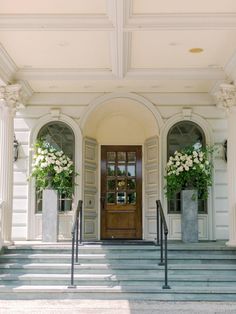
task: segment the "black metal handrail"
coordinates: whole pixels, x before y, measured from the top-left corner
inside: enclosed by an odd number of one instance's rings
[[[168,229],[163,209],[160,200],[156,200],[156,213],[157,233],[157,245],[160,245],[160,261],[159,265],[164,265],[165,267],[165,283],[162,288],[165,289],[170,289],[170,287],[168,284],[168,250],[167,243]],[[165,255],[163,260],[163,232],[164,234],[164,239]]]
[[[81,200],[79,200],[77,208],[75,212],[75,214],[73,222],[71,234],[72,234],[72,242],[71,261],[71,281],[70,286],[67,287],[70,288],[75,288],[76,286],[74,283],[74,267],[76,262],[78,265],[78,248],[79,244],[82,245],[82,207],[83,201]]]

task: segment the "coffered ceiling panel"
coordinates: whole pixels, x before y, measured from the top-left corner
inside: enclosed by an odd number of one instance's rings
[[[225,80],[230,81],[236,80],[236,0],[107,0],[0,0],[0,79],[6,84],[20,80],[28,90],[33,89],[36,93],[77,92],[98,92],[123,91],[156,93],[179,93],[212,92],[216,85]]]
[[[217,12],[230,12],[228,13],[236,12],[236,1],[234,0],[194,0],[196,1],[190,0],[164,0],[166,1],[160,0],[133,0],[132,2],[133,10],[133,14],[147,14],[170,13],[190,12],[194,13],[201,12],[207,13],[212,12],[212,13]]]
[[[84,69],[95,68],[101,69],[102,68],[111,69],[110,59],[109,33],[105,32],[89,31],[84,32],[80,31],[49,31],[45,32],[39,31],[0,31],[0,41],[9,55],[14,61],[19,68],[86,68]]]
[[[194,30],[188,31],[157,31],[135,32],[132,33],[131,64],[131,68],[168,68],[203,67],[223,67],[234,53],[236,48],[236,30],[229,31],[217,30]],[[192,53],[188,50],[195,48],[202,49],[202,52],[196,53]]]
[[[0,14],[45,14],[69,14],[67,13],[74,14],[106,14],[106,0],[0,0]]]

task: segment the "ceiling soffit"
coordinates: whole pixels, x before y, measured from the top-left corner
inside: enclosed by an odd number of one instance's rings
[[[161,5],[162,1],[145,0],[145,7],[143,0],[106,0],[106,10],[104,10],[104,1],[100,1],[96,10],[84,8],[82,13],[78,11],[64,14],[62,8],[55,14],[49,7],[49,12],[33,10],[27,13],[20,10],[12,12],[6,9],[0,15],[0,55],[0,75],[5,82],[10,82],[14,80],[25,80],[29,83],[40,80],[45,83],[51,80],[79,80],[83,86],[83,81],[92,80],[102,81],[107,80],[122,80],[123,86],[130,80],[153,80],[171,80],[196,80],[208,80],[209,91],[217,82],[224,80],[230,75],[234,75],[236,66],[236,55],[232,45],[233,38],[236,38],[236,9],[233,1],[227,0],[223,10],[218,0],[214,11],[210,0],[201,3],[189,12],[180,10],[181,5],[170,11],[167,0],[166,6]],[[64,32],[73,33],[80,32],[85,34],[89,31],[95,38],[102,34],[106,33],[109,39],[108,47],[109,55],[106,60],[107,64],[103,67],[99,63],[88,68],[79,63],[61,67],[59,63],[54,67],[49,65],[40,67],[35,63],[25,67],[17,62],[17,54],[14,58],[4,43],[4,37],[13,32],[13,38],[22,32],[42,32],[46,33],[51,32]],[[163,66],[152,63],[146,67],[145,60],[148,56],[144,53],[140,57],[143,61],[143,65],[136,64],[132,52],[141,48],[133,40],[135,34],[150,37],[150,43],[154,39],[159,39],[151,36],[150,32],[159,33],[161,42],[171,31],[180,32],[196,32],[196,39],[201,43],[201,32],[214,31],[216,35],[218,29],[224,38],[224,34],[231,34],[224,43],[225,49],[228,53],[225,60],[211,64],[198,61],[197,65],[181,64],[181,66]],[[173,37],[169,44],[174,50],[179,49],[181,45]],[[89,44],[86,49],[94,51],[105,48],[98,43],[96,49]],[[214,59],[214,55],[221,54],[217,51],[212,51],[208,59]],[[31,54],[30,45],[29,49],[25,49],[25,57],[27,60],[27,53]],[[42,83],[40,92],[45,91]],[[69,56],[65,51],[65,61]],[[56,48],[51,54],[57,54]],[[47,44],[42,38],[42,45]],[[210,46],[210,42],[202,42]],[[60,44],[66,46],[66,41]],[[160,11],[156,9],[159,4]],[[187,40],[183,45],[188,45]],[[43,54],[37,57],[42,58]],[[180,64],[177,59],[176,64]]]

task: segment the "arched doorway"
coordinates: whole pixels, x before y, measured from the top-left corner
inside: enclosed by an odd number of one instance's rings
[[[85,237],[100,239],[153,239],[155,232],[155,201],[159,195],[159,146],[158,142],[159,126],[153,111],[158,115],[156,109],[152,105],[152,110],[139,101],[122,96],[124,97],[106,99],[94,106],[83,122],[83,132],[85,136],[84,153],[85,175],[84,186],[85,192],[84,196],[85,202]]]

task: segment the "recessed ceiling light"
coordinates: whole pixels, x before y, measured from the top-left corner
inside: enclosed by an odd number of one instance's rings
[[[84,88],[87,89],[93,87],[90,85],[84,85]]]
[[[54,85],[50,85],[49,87],[50,89],[54,89],[58,87],[59,86]]]
[[[124,88],[126,86],[118,85],[117,88]]]
[[[151,88],[160,88],[160,85],[152,85]]]
[[[204,51],[204,49],[202,48],[193,48],[189,49],[189,52],[192,53],[200,53]]]
[[[62,47],[66,47],[69,46],[69,42],[65,41],[62,41],[58,43],[58,46]]]

